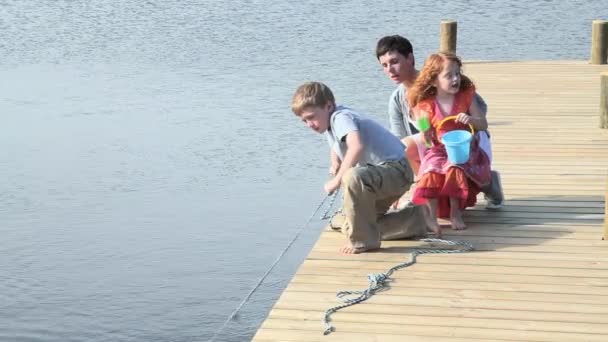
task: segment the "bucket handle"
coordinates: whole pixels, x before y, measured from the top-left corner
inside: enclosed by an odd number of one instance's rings
[[[453,115],[451,116],[446,117],[442,120],[441,120],[437,129],[437,131],[439,131],[445,122],[449,121],[450,120],[455,120],[457,116],[455,115]],[[473,136],[475,135],[475,131],[473,126],[471,124],[467,125],[469,126],[471,131],[471,135]]]

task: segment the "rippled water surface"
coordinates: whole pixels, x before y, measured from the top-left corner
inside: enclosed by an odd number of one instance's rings
[[[607,1],[449,1],[374,1],[269,1],[169,0],[41,1],[19,0],[0,3],[0,98],[2,122],[0,132],[0,341],[205,341],[211,337],[296,233],[323,197],[321,189],[327,173],[327,149],[322,139],[303,126],[289,111],[290,94],[299,83],[313,78],[330,84],[339,100],[385,121],[386,102],[394,86],[383,76],[372,51],[378,37],[399,32],[412,40],[419,63],[438,46],[439,20],[446,18],[459,20],[459,54],[466,59],[588,59],[591,20],[607,17]],[[232,324],[218,338],[223,341],[248,341],[318,235],[322,223],[316,219]]]

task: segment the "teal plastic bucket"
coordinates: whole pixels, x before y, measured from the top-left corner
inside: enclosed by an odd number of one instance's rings
[[[467,162],[469,158],[470,148],[470,142],[472,138],[472,134],[470,132],[463,130],[453,130],[455,131],[446,132],[442,137],[442,143],[445,145],[448,157],[449,162],[453,164],[462,164]]]

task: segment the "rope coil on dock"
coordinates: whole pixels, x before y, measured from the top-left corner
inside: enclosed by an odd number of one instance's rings
[[[399,264],[391,268],[386,273],[377,273],[367,275],[369,284],[368,289],[357,291],[340,291],[335,296],[344,303],[331,308],[325,311],[322,321],[324,328],[324,335],[328,335],[336,329],[330,324],[331,319],[330,316],[334,313],[340,310],[354,305],[363,302],[371,297],[377,292],[387,287],[387,281],[393,273],[398,270],[412,265],[416,263],[417,256],[425,254],[439,254],[462,253],[471,251],[475,248],[468,242],[464,241],[455,241],[431,238],[426,238],[419,241],[431,243],[438,243],[449,246],[461,247],[457,249],[417,249],[412,252],[410,260]],[[357,297],[349,297],[355,295]]]

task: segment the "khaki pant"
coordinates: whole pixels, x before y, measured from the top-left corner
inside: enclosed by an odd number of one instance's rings
[[[390,205],[402,196],[410,187],[413,181],[413,172],[406,160],[401,161],[387,162],[380,165],[368,165],[355,167],[348,171],[342,179],[343,205],[341,213],[333,219],[331,225],[335,228],[337,223],[343,233],[347,235],[353,247],[371,249],[380,247],[382,240],[401,239],[426,236],[426,227],[421,206],[408,206],[396,212],[387,213]]]

